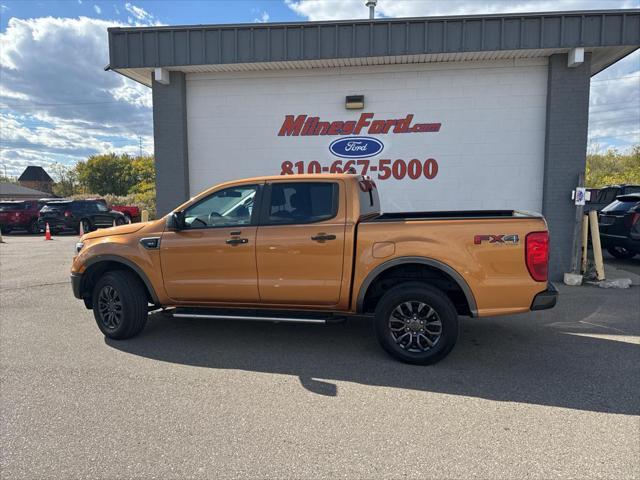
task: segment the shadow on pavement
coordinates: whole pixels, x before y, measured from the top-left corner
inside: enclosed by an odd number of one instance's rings
[[[463,319],[461,337],[455,349],[444,361],[429,367],[405,365],[390,358],[378,346],[367,319],[353,319],[343,323],[323,326],[216,320],[176,319],[164,313],[153,313],[145,330],[139,337],[124,341],[106,340],[107,344],[121,351],[166,362],[216,369],[234,369],[298,376],[302,386],[311,393],[328,396],[340,396],[336,381],[356,382],[361,384],[467,396],[506,402],[515,402],[618,414],[640,414],[640,348],[623,337],[615,339],[616,329],[606,330],[594,323],[593,316],[602,306],[587,306],[588,302],[578,301],[552,311],[509,317],[482,319]],[[581,323],[587,317],[593,322]],[[617,328],[617,335],[626,334]]]

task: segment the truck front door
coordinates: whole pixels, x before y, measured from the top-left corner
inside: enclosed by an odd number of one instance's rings
[[[263,303],[290,305],[330,306],[339,303],[343,269],[345,229],[344,185],[339,181],[277,181],[267,184],[257,237],[256,250],[260,299]]]
[[[256,228],[257,212],[253,207],[259,192],[259,185],[241,185],[220,190],[184,209],[185,228],[178,231],[164,231],[160,244],[161,264],[165,288],[169,297],[176,300],[212,303],[254,303],[259,301],[256,265]]]

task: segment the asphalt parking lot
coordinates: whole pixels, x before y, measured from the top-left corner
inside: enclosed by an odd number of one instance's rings
[[[75,236],[57,237],[50,243],[39,237],[11,235],[0,248],[0,428],[1,440],[0,477],[5,478],[411,478],[640,478],[640,287],[623,290],[560,286],[562,296],[555,310],[510,317],[464,320],[462,336],[451,356],[432,367],[409,366],[391,360],[378,346],[365,320],[327,326],[179,319],[155,313],[140,337],[125,341],[106,341],[95,325],[91,312],[72,296],[68,274]]]

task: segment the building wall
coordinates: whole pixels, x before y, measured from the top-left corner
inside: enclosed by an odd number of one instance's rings
[[[356,121],[362,113],[374,113],[372,120],[403,119],[413,114],[412,123],[440,124],[438,132],[393,133],[393,126],[388,133],[367,133],[365,128],[359,135],[376,138],[385,146],[382,152],[370,158],[370,165],[378,166],[379,160],[404,160],[405,165],[415,158],[423,168],[426,159],[434,159],[439,168],[433,177],[433,162],[429,163],[428,179],[423,173],[413,180],[407,171],[402,179],[382,179],[379,172],[367,172],[378,182],[385,210],[518,209],[541,211],[542,204],[548,68],[546,58],[484,62],[461,62],[256,73],[186,74],[186,89],[189,191],[191,195],[222,181],[257,175],[281,174],[284,162],[303,162],[304,172],[308,171],[313,160],[328,169],[336,161],[348,162],[329,151],[330,142],[347,135],[278,135],[286,116],[303,114],[319,117],[320,121]],[[345,111],[345,95],[365,94],[365,109]],[[403,169],[399,164],[396,172],[400,177]],[[414,161],[413,176],[419,169]]]
[[[41,191],[41,192],[52,193],[52,189],[53,185],[52,182],[42,181],[25,181],[23,180],[18,183],[25,188],[32,188],[30,189]]]

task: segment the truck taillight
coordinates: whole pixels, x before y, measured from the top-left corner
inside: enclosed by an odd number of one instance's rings
[[[548,232],[531,232],[526,236],[525,251],[526,264],[531,277],[538,282],[547,281],[548,275],[549,241],[549,237]]]
[[[65,211],[64,214],[65,217],[71,217],[72,215],[72,211]]]

